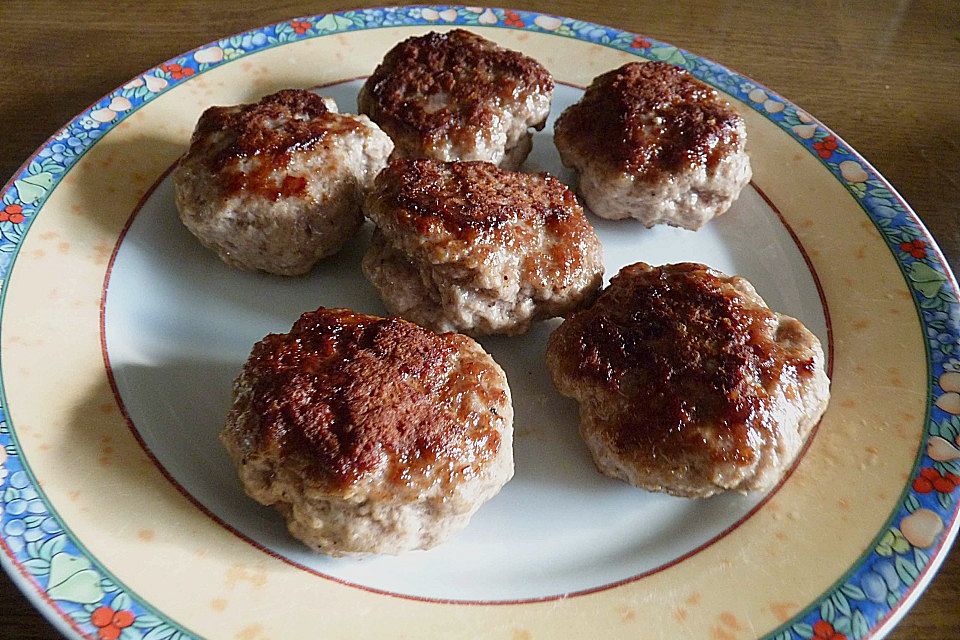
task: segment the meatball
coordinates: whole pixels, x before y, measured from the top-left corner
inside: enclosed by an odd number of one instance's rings
[[[554,317],[573,310],[596,292],[602,281],[603,268],[600,242],[572,192],[552,175],[508,172],[486,162],[441,162],[422,160],[394,160],[377,178],[363,205],[366,215],[377,225],[371,246],[363,261],[363,270],[391,312],[438,331],[458,330],[474,335],[524,333],[533,320]]]
[[[771,311],[746,279],[726,276],[703,265],[687,263],[657,267],[639,263],[623,268],[590,308],[570,317],[550,337],[546,360],[558,391],[580,402],[580,431],[600,472],[641,488],[689,497],[705,497],[724,490],[748,491],[769,489],[779,482],[796,457],[809,433],[826,409],[830,384],[824,369],[824,355],[818,339],[797,320]]]
[[[201,242],[232,267],[292,276],[307,272],[320,259],[336,252],[359,228],[363,219],[360,207],[363,192],[386,162],[394,144],[368,117],[339,114],[334,101],[304,90],[285,90],[265,97],[255,104],[208,108],[200,117],[188,151],[179,162],[173,174],[176,202],[182,222]]]
[[[467,31],[458,29],[445,33],[433,33],[407,39],[390,50],[360,91],[358,102],[361,113],[367,114],[387,132],[395,143],[394,158],[414,157],[441,160],[484,160],[512,170],[518,168],[531,150],[532,138],[529,128],[542,129],[549,114],[554,84],[550,73],[536,61],[519,53],[502,48],[494,43]]]
[[[648,227],[661,223],[695,230],[727,210],[753,175],[745,149],[746,131],[743,119],[712,89],[692,76],[685,70],[663,62],[630,63],[595,78],[580,101],[563,112],[555,125],[555,142],[564,164],[579,171],[579,191],[589,209],[600,217],[612,219],[635,218]]]
[[[286,519],[291,534],[315,550],[334,556],[400,552],[433,547],[466,526],[478,507],[495,495],[513,475],[512,430],[513,413],[509,388],[503,371],[474,340],[455,333],[438,335],[404,320],[357,314],[347,309],[321,309],[303,314],[288,334],[271,334],[256,344],[234,387],[234,403],[220,436],[239,472],[245,491],[261,504],[274,506]]]

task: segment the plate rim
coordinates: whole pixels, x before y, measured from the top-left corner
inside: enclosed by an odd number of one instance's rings
[[[915,495],[913,485],[921,468],[934,415],[950,416],[935,405],[937,382],[945,369],[946,354],[938,363],[933,357],[935,337],[928,337],[929,325],[921,307],[921,284],[937,282],[936,296],[945,293],[954,299],[946,303],[946,346],[957,346],[959,329],[950,317],[960,310],[958,282],[928,229],[889,182],[842,138],[796,105],[743,74],[712,61],[648,37],[611,27],[534,11],[452,5],[409,5],[343,10],[288,20],[246,30],[202,45],[144,71],[86,108],[53,134],[17,170],[0,192],[0,249],[0,280],[5,284],[34,216],[72,166],[106,133],[150,101],[204,71],[257,52],[294,42],[343,32],[409,26],[458,26],[523,30],[566,37],[623,51],[647,60],[661,59],[688,68],[694,75],[739,100],[773,122],[819,160],[851,194],[884,239],[910,292],[924,337],[925,359],[929,380],[923,433],[914,465],[895,508],[869,546],[831,586],[791,618],[762,637],[771,639],[810,638],[815,620],[829,617],[822,613],[835,594],[844,592],[850,577],[865,569],[881,540],[907,510],[905,502]],[[875,623],[851,630],[853,637],[882,637],[904,616],[943,562],[960,526],[960,506],[955,502],[934,512],[944,526],[931,548],[929,558],[906,590],[880,609],[885,609]],[[29,600],[59,630],[81,638],[98,628],[64,610],[18,557],[10,542],[18,536],[0,531],[0,565]],[[116,589],[101,597],[102,603],[120,601],[118,608],[142,609],[137,618],[156,617],[158,622],[149,631],[167,625],[172,633],[156,637],[197,636],[156,608],[123,586],[66,528],[40,538],[41,545],[57,540],[53,554],[76,550],[99,567]],[[58,519],[55,507],[37,483],[26,459],[22,457],[16,432],[7,422],[7,397],[0,377],[0,443],[7,439],[12,448],[4,449],[0,485],[10,488],[15,475],[36,493],[48,518]],[[896,250],[896,242],[877,221],[886,218],[894,231],[908,229],[926,244],[921,258]],[[53,176],[37,160],[44,151],[64,159]],[[28,180],[46,172],[51,181],[44,189]],[[813,134],[803,137],[795,127],[813,124]],[[19,195],[24,184],[32,188],[33,199]],[[3,311],[7,289],[5,285],[0,293],[0,318]],[[5,508],[0,525],[15,520]],[[823,149],[823,139],[832,138],[835,148]],[[879,195],[866,195],[868,180]],[[479,21],[489,14],[497,20],[492,24]],[[79,151],[65,157],[68,145]],[[204,61],[196,59],[196,54],[207,51]],[[917,498],[915,508],[928,508]],[[237,53],[227,58],[227,49]],[[950,519],[945,524],[941,512]]]

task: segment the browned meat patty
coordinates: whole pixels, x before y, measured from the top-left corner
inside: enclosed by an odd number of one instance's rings
[[[746,280],[721,274],[703,265],[687,263],[654,267],[639,262],[621,270],[591,308],[573,315],[551,335],[546,359],[558,391],[580,402],[581,432],[600,471],[641,488],[689,497],[705,497],[724,490],[767,490],[776,484],[793,462],[809,433],[825,410],[829,396],[829,381],[824,370],[824,356],[819,340],[798,321],[771,311]]]
[[[533,320],[562,315],[574,309],[596,292],[602,281],[603,266],[600,242],[572,192],[551,175],[508,172],[486,162],[442,163],[429,160],[394,160],[378,177],[364,203],[365,214],[377,225],[372,245],[363,262],[364,273],[376,287],[389,311],[437,331],[459,330],[473,335],[525,333]]]
[[[575,168],[580,174],[579,192],[595,215],[611,219],[635,218],[648,227],[662,223],[696,230],[714,217],[727,211],[753,173],[745,150],[746,128],[742,118],[716,91],[691,76],[687,70],[662,62],[632,63],[596,77],[580,101],[563,112],[555,125],[555,142],[565,165]]]
[[[304,274],[321,258],[336,252],[358,229],[363,221],[360,205],[363,192],[384,165],[393,147],[387,135],[366,117],[337,113],[335,101],[304,90],[286,90],[267,96],[254,104],[209,108],[200,118],[187,154],[181,159],[173,175],[178,210],[185,226],[230,266],[285,275]]]
[[[358,100],[361,113],[367,114],[389,134],[395,144],[394,158],[429,158],[442,161],[461,160],[483,160],[511,169],[518,168],[532,148],[530,128],[542,129],[549,113],[554,83],[548,70],[531,58],[502,47],[468,31],[457,29],[444,33],[432,33],[407,39],[391,49],[362,88]]]
[[[398,552],[435,546],[466,525],[480,505],[495,495],[513,474],[511,397],[504,373],[473,339],[454,333],[439,335],[404,320],[358,314],[346,309],[321,309],[303,314],[288,334],[270,334],[255,346],[234,387],[235,400],[221,435],[248,494],[262,504],[275,506],[285,517],[291,534],[316,550],[333,556]]]

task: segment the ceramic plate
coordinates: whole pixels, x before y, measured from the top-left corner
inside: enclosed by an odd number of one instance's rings
[[[910,606],[943,558],[956,532],[960,446],[960,364],[956,283],[930,236],[910,209],[868,163],[815,119],[748,78],[674,47],[609,27],[529,12],[457,7],[365,9],[297,19],[220,40],[151,69],[94,104],[48,141],[5,186],[0,207],[2,425],[2,564],[25,593],[67,636],[130,640],[418,637],[515,639],[601,637],[726,638],[861,638],[882,636]],[[230,401],[230,384],[254,342],[268,332],[287,330],[300,313],[324,304],[383,314],[383,307],[358,270],[369,229],[307,277],[289,279],[232,271],[205,250],[177,221],[168,174],[204,107],[248,101],[281,88],[316,86],[353,112],[358,88],[388,48],[405,37],[458,24],[542,60],[558,81],[552,117],[575,101],[594,75],[635,59],[664,60],[680,65],[726,94],[747,121],[754,179],[731,211],[696,233],[593,219],[605,247],[607,276],[629,262],[699,261],[749,278],[772,307],[799,318],[819,336],[829,355],[833,396],[829,409],[788,478],[769,494],[692,501],[645,493],[598,475],[576,433],[576,406],[555,393],[542,366],[545,340],[557,321],[543,323],[524,338],[482,340],[508,373],[516,408],[516,476],[461,534],[435,550],[361,561],[335,560],[309,553],[286,534],[280,517],[246,498],[216,437]],[[524,168],[572,178],[560,165],[547,125]]]

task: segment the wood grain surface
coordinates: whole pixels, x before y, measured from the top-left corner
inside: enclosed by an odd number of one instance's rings
[[[831,1],[743,3],[728,0],[632,1],[628,3],[596,3],[585,0],[509,2],[514,8],[537,10],[608,24],[661,39],[717,61],[758,80],[821,119],[873,163],[909,201],[940,244],[954,271],[960,271],[960,34],[960,13],[954,3],[858,0],[840,3]],[[385,3],[354,0],[299,2],[242,3],[219,0],[166,0],[57,2],[53,0],[3,1],[0,7],[0,178],[7,179],[46,138],[89,104],[142,71],[184,51],[222,36],[296,16]],[[889,637],[894,639],[957,640],[960,636],[960,554],[953,552],[918,603]],[[50,640],[59,636],[5,577],[0,575],[0,637]]]

